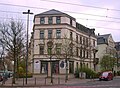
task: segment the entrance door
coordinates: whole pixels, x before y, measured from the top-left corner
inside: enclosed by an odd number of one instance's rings
[[[58,74],[59,72],[59,61],[53,61],[52,64],[52,71],[54,74]]]
[[[69,61],[69,73],[74,73],[74,62],[73,61]]]

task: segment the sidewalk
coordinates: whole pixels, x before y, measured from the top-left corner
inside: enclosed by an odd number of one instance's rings
[[[73,84],[82,83],[86,83],[93,80],[88,79],[73,78],[69,78],[67,82],[65,82],[65,78],[61,77],[54,77],[53,80],[53,85],[51,82],[51,78],[41,77],[34,77],[32,78],[28,78],[27,81],[27,85],[26,84],[26,80],[22,78],[18,78],[20,79],[16,80],[16,84],[12,84],[12,78],[9,78],[3,86],[8,86],[6,87],[10,86],[8,87],[13,86],[11,87],[16,86],[22,87],[23,86],[27,86],[32,87],[31,86],[33,87],[46,86],[50,86],[54,85],[52,86],[61,85]]]

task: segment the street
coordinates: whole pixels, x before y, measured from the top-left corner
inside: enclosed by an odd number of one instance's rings
[[[92,80],[88,80],[85,82],[80,82],[81,80],[80,78],[79,82],[69,83],[57,85],[43,85],[39,86],[41,85],[35,85],[37,86],[33,85],[24,87],[22,86],[17,87],[15,86],[10,87],[9,85],[9,87],[5,86],[7,87],[4,86],[3,88],[120,88],[120,76],[119,78],[118,76],[113,79],[114,80],[108,81],[99,81],[98,79]],[[76,80],[75,78],[74,80]],[[85,80],[84,78],[83,80]],[[0,87],[1,88],[3,87]]]
[[[97,79],[93,81],[89,81],[85,83],[69,84],[61,86],[56,86],[52,87],[54,86],[48,87],[39,87],[42,88],[120,88],[120,77],[115,77],[113,80],[109,81],[100,81]]]
[[[101,81],[97,80],[93,81],[89,81],[86,83],[74,84],[70,85],[70,84],[67,86],[71,86],[67,88],[71,88],[120,88],[120,77],[115,77],[113,80],[109,81]],[[72,87],[72,86],[73,86],[74,87]],[[76,86],[77,87],[75,87],[75,86]]]

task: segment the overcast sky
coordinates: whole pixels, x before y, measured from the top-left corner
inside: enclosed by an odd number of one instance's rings
[[[33,23],[33,18],[36,13],[37,14],[44,12],[51,9],[55,9],[61,11],[70,15],[77,19],[76,20],[76,21],[85,26],[91,28],[95,28],[95,33],[98,34],[98,33],[103,34],[112,34],[114,41],[120,41],[120,5],[120,1],[118,0],[53,0],[55,1],[51,0],[0,0],[0,20],[6,20],[4,19],[10,20],[7,18],[22,19],[26,24],[26,18],[27,16],[22,14],[22,12],[26,11],[29,9],[35,14],[33,15],[31,15],[30,18],[30,25],[29,30],[32,31]],[[99,7],[101,8],[96,8]],[[94,7],[91,7],[92,6]]]

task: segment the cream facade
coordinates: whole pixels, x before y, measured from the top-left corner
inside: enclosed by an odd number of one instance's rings
[[[116,57],[116,54],[115,43],[113,39],[111,34],[107,34],[103,35],[98,35],[97,40],[98,45],[97,43],[98,51],[96,54],[98,59],[99,57],[99,63],[100,61],[103,57],[105,55],[109,55],[113,57]],[[97,67],[97,71],[100,72],[101,71],[100,66],[100,64],[98,64]],[[114,69],[116,69],[115,67]]]
[[[72,17],[67,14],[53,9],[53,10],[48,11],[40,14],[35,15],[34,20],[34,24],[32,36],[31,41],[31,57],[32,65],[31,63],[32,68],[32,72],[35,74],[47,74],[49,77],[52,71],[53,74],[66,74],[66,68],[68,72],[68,74],[74,74],[75,70],[76,69],[84,65],[92,69],[94,69],[94,63],[93,63],[95,58],[93,50],[96,46],[97,44],[97,40],[94,31],[96,30],[94,29],[90,29],[76,22],[76,19]]]

